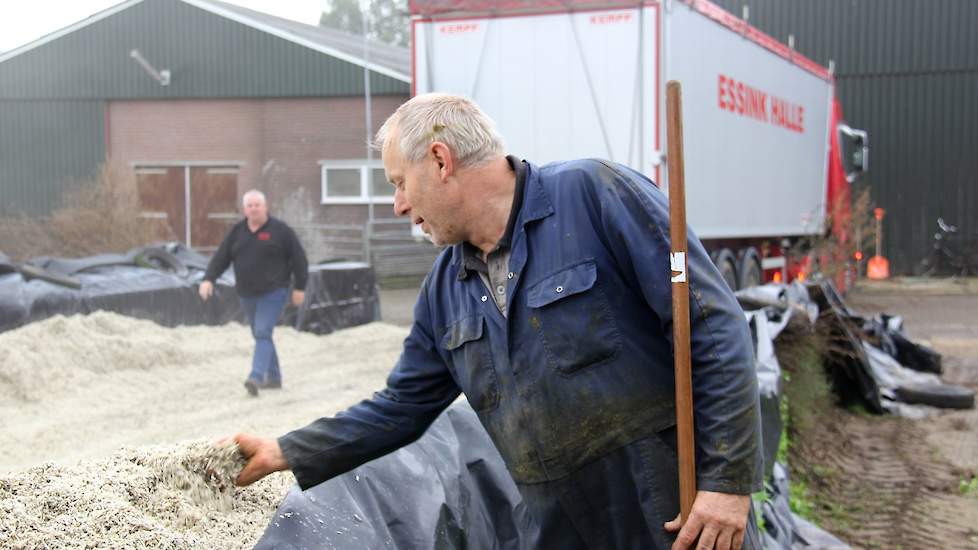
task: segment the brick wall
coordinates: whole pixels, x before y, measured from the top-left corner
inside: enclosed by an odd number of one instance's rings
[[[270,212],[294,225],[313,226],[319,224],[362,225],[367,218],[367,205],[321,205],[320,160],[361,159],[366,157],[366,139],[363,97],[339,98],[313,98],[117,101],[110,101],[107,118],[107,137],[111,162],[130,168],[134,163],[159,164],[230,162],[239,163],[238,185],[239,195],[250,188],[262,189],[268,196]],[[405,100],[406,96],[373,97],[372,119],[374,130]],[[327,239],[304,238],[311,258],[326,258],[332,255]],[[381,203],[374,207],[375,218],[392,218],[392,205]],[[433,257],[435,249],[424,243],[423,255]],[[404,243],[419,252],[416,244]],[[380,248],[391,242],[378,242]],[[382,225],[377,231],[390,228]]]
[[[258,188],[280,198],[302,187],[318,205],[320,172],[318,161],[328,159],[351,159],[366,158],[365,140],[364,100],[359,97],[344,98],[301,98],[237,100],[111,101],[107,117],[109,154],[113,161],[128,166],[135,162],[162,163],[229,161],[241,163],[239,190]],[[376,129],[407,97],[385,96],[373,98],[373,123]]]

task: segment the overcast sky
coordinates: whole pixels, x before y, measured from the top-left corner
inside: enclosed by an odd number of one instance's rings
[[[11,50],[86,18],[105,9],[121,3],[117,0],[0,0],[0,52]],[[327,2],[323,0],[223,0],[226,2],[286,18],[311,24],[318,24],[320,15]]]

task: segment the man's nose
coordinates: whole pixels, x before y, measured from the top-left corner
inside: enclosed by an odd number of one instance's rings
[[[410,203],[406,199],[402,190],[396,189],[394,196],[394,214],[397,216],[404,216],[408,215],[411,209]]]

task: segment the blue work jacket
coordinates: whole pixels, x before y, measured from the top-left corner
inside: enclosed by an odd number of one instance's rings
[[[528,163],[523,202],[512,237],[508,287],[508,317],[503,317],[480,277],[463,270],[461,244],[448,248],[437,259],[422,286],[402,354],[382,391],[332,418],[324,418],[278,439],[301,488],[310,487],[417,439],[442,410],[463,391],[503,457],[517,484],[555,481],[613,451],[675,424],[670,251],[668,201],[649,179],[628,168],[601,160],[579,160],[538,167]],[[749,331],[743,313],[698,239],[689,231],[688,244],[692,372],[698,489],[743,494],[759,490],[762,482],[758,393]]]

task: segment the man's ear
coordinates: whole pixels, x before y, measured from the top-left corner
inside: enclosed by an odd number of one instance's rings
[[[435,141],[429,147],[429,153],[438,165],[440,179],[443,181],[454,174],[454,159],[450,149],[444,143]]]

